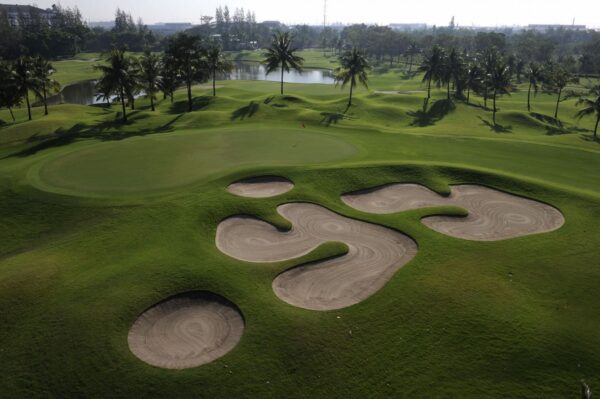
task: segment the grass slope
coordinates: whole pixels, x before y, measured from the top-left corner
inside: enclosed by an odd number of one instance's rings
[[[574,122],[572,102],[562,103],[563,126],[555,133],[556,122],[539,115],[551,114],[553,97],[541,95],[535,101],[537,115],[525,113],[522,91],[501,100],[499,119],[505,131],[489,129],[490,113],[479,107],[460,104],[453,110],[438,104],[435,114],[420,114],[423,93],[385,94],[360,89],[354,107],[344,113],[345,94],[328,86],[287,85],[286,96],[276,96],[276,82],[220,82],[219,98],[212,99],[204,87],[196,87],[195,113],[180,115],[186,93],[178,92],[174,105],[164,100],[153,114],[143,100],[126,125],[118,121],[118,109],[64,105],[52,107],[47,118],[36,108],[33,122],[26,122],[23,109],[17,111],[18,123],[9,124],[7,111],[0,111],[0,169],[0,251],[0,364],[4,365],[0,389],[4,398],[81,397],[150,398],[275,397],[408,397],[427,397],[498,398],[576,398],[580,379],[600,387],[600,305],[596,299],[600,275],[597,228],[600,218],[600,147],[590,140],[590,121]],[[278,300],[271,290],[271,282],[278,273],[299,263],[342,254],[348,249],[339,243],[327,244],[301,260],[269,264],[251,264],[234,260],[217,251],[214,242],[217,223],[233,214],[253,214],[286,229],[290,225],[276,213],[277,205],[294,201],[314,202],[351,217],[399,229],[419,242],[419,255],[372,298],[348,309],[325,313],[300,310]],[[557,232],[492,243],[471,242],[444,236],[422,226],[420,218],[441,211],[433,209],[390,215],[368,215],[343,205],[339,194],[388,182],[417,182],[443,193],[456,183],[484,184],[549,203],[561,209],[567,221]],[[143,309],[179,291],[211,290],[238,304],[248,324],[240,345],[220,360],[197,369],[170,371],[149,367],[131,354],[127,346],[127,329]],[[274,199],[246,200],[229,194],[224,189],[232,181],[259,174],[279,174],[295,181],[295,190]],[[373,77],[376,90],[422,90],[417,79],[395,81],[393,71]]]

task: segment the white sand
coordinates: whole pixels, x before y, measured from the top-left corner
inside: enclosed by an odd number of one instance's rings
[[[549,205],[482,186],[472,185],[451,186],[451,196],[446,198],[422,186],[411,184],[393,184],[342,196],[342,200],[352,208],[368,213],[385,214],[436,206],[454,206],[466,209],[469,213],[468,217],[433,216],[422,219],[424,224],[436,231],[454,237],[478,241],[496,241],[557,230],[566,222],[560,211]]]
[[[253,198],[266,198],[280,195],[290,191],[294,188],[294,184],[285,178],[273,176],[264,176],[247,179],[232,184],[226,189],[231,193],[239,196]]]
[[[317,205],[294,203],[280,206],[277,211],[294,225],[290,232],[281,232],[271,225],[251,217],[238,216],[227,219],[218,226],[216,239],[217,247],[226,254],[237,259],[252,262],[275,262],[294,259],[309,253],[323,243],[335,241],[347,243],[350,252],[345,256],[309,264],[287,270],[274,279],[272,286],[277,296],[285,302],[301,308],[323,311],[344,308],[363,301],[383,287],[392,277],[396,271],[409,262],[417,254],[417,245],[411,238],[394,230],[344,217]]]
[[[140,315],[130,330],[128,340],[130,349],[138,358],[153,366],[170,369],[182,369],[196,367],[213,361],[221,357],[234,348],[240,340],[244,330],[244,320],[235,306],[217,295],[204,292],[184,294],[171,298],[152,307]]]

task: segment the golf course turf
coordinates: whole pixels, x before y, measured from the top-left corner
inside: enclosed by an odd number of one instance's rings
[[[14,110],[18,121],[13,124],[7,110],[0,110],[0,273],[0,335],[1,393],[8,398],[107,398],[246,398],[369,397],[554,398],[577,397],[582,378],[592,387],[600,385],[600,303],[597,296],[600,283],[600,145],[591,139],[592,120],[575,121],[575,100],[562,103],[560,125],[542,115],[551,115],[556,98],[541,93],[533,102],[534,113],[527,113],[523,89],[499,100],[498,127],[490,128],[491,115],[473,95],[473,106],[459,102],[436,113],[424,112],[420,78],[404,78],[395,70],[371,76],[371,91],[357,90],[353,105],[346,113],[347,93],[330,86],[287,84],[285,96],[279,96],[277,82],[219,82],[218,98],[203,86],[194,88],[194,112],[185,114],[185,91],[177,91],[174,104],[162,99],[153,113],[141,98],[127,123],[119,122],[119,107],[52,106],[48,117],[35,107],[32,122],[26,122],[26,109]],[[277,211],[300,206],[326,213],[338,221],[391,232],[415,244],[414,257],[407,263],[393,262],[394,269],[377,288],[347,306],[319,312],[281,300],[275,283],[294,270],[351,257],[355,243],[333,237],[313,243],[296,254],[260,263],[226,255],[217,248],[219,225],[241,215],[285,236],[301,221]],[[467,217],[467,209],[452,202],[387,214],[355,209],[341,199],[346,194],[391,184],[416,184],[446,199],[456,186],[477,185],[546,205],[561,214],[565,223],[535,234],[495,241],[468,241],[435,231],[422,222],[433,216]],[[173,299],[190,296],[234,311],[231,344],[194,347],[209,356],[185,365],[147,361],[131,345],[130,333],[141,315]],[[276,176],[293,183],[293,189],[273,197],[247,198],[228,192],[230,185],[258,176]],[[183,358],[176,329],[171,354]],[[220,323],[212,337],[228,336]],[[445,101],[441,90],[431,102]]]

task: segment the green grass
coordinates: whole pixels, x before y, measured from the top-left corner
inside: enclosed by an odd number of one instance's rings
[[[600,144],[591,141],[592,120],[574,121],[574,101],[561,104],[562,125],[543,116],[553,114],[554,97],[540,94],[534,102],[536,115],[526,113],[523,89],[500,100],[499,129],[490,129],[491,113],[478,106],[459,104],[450,112],[422,113],[422,93],[382,94],[375,91],[422,91],[418,78],[405,79],[395,69],[373,77],[370,91],[359,89],[354,106],[345,113],[346,92],[324,85],[286,85],[286,96],[277,96],[277,82],[223,82],[215,100],[204,87],[195,88],[195,112],[183,115],[185,92],[177,92],[175,105],[163,100],[154,114],[143,99],[127,124],[119,122],[119,107],[52,106],[48,118],[36,107],[33,122],[26,122],[26,110],[16,110],[17,124],[10,123],[7,110],[0,113],[0,243],[0,362],[3,368],[0,396],[10,398],[77,397],[154,398],[270,397],[274,398],[365,397],[556,398],[577,397],[581,378],[594,387],[600,386],[600,305],[596,294],[600,282],[598,225],[600,221]],[[311,201],[347,216],[395,228],[415,238],[420,253],[379,292],[361,304],[335,312],[312,312],[289,306],[272,293],[271,282],[281,271],[300,263],[345,253],[347,247],[338,243],[326,244],[301,260],[269,264],[251,264],[230,259],[216,249],[214,239],[218,222],[234,214],[253,214],[284,228],[290,225],[275,212],[279,203]],[[390,182],[416,182],[447,193],[449,184],[478,183],[550,203],[565,213],[566,226],[551,233],[491,243],[463,241],[436,233],[419,222],[434,210],[421,210],[392,215],[370,215],[348,208],[338,198],[342,193]],[[226,356],[204,367],[172,372],[147,366],[131,354],[127,346],[127,329],[143,309],[169,296],[191,290],[210,290],[229,299],[242,310],[247,324],[241,343]],[[282,175],[295,181],[295,189],[279,198],[257,200],[228,195],[224,187],[240,178],[262,174]],[[436,91],[434,101],[444,99],[444,93]]]

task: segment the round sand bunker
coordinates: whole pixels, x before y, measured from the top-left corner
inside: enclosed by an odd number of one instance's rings
[[[255,198],[267,198],[281,195],[290,191],[294,188],[294,184],[289,180],[282,177],[272,176],[261,176],[242,180],[228,186],[227,190],[231,193],[242,197]]]
[[[241,313],[235,305],[224,298],[209,292],[197,291],[174,296],[153,306],[140,315],[131,328],[128,337],[129,349],[143,361],[153,366],[170,369],[183,369],[195,367],[209,363],[223,356],[234,348],[240,340],[244,330],[245,324]]]

